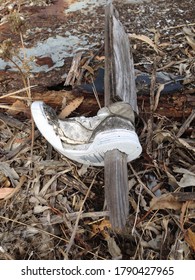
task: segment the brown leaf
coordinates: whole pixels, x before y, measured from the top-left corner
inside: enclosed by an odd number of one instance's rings
[[[116,243],[115,239],[114,238],[109,236],[109,237],[106,238],[106,239],[108,246],[108,250],[110,254],[112,257],[112,259],[121,259],[122,257],[121,251],[119,247]]]
[[[170,141],[170,142],[174,140],[174,139],[170,132],[168,131],[162,131],[160,130],[159,132],[158,130],[154,136],[154,141],[158,144],[160,144],[166,141]]]
[[[19,100],[18,100],[14,102],[10,107],[7,112],[13,115],[15,115],[22,112],[26,112],[28,109],[28,108],[24,102]]]
[[[80,106],[84,99],[83,95],[82,97],[78,97],[76,98],[65,107],[58,116],[61,119],[63,119],[67,117],[75,110]]]
[[[0,188],[0,199],[3,199],[7,196],[11,194],[14,190],[14,188]]]
[[[109,235],[106,229],[111,228],[111,224],[110,224],[109,220],[105,220],[105,219],[100,222],[102,223],[97,224],[93,224],[92,227],[92,232],[91,237],[95,236],[96,234],[101,233],[103,235],[105,239],[109,237]]]
[[[109,220],[104,219],[104,220],[100,221],[102,222],[98,224],[94,224],[93,223],[92,228],[93,233],[92,231],[91,237],[95,236],[96,234],[101,233],[101,234],[105,239],[107,241],[108,249],[109,252],[112,257],[112,259],[121,259],[122,255],[121,256],[121,251],[116,242],[114,238],[110,236],[108,229],[111,228],[111,225]]]
[[[195,250],[195,233],[189,228],[188,228],[185,233],[185,237],[184,237],[186,242],[188,243],[193,250],[194,252]]]
[[[177,210],[181,208],[182,204],[181,202],[178,202],[176,198],[170,193],[166,194],[164,194],[159,197],[155,197],[151,200],[150,205],[150,207],[153,209],[151,210],[164,209],[170,209]]]
[[[189,209],[193,209],[195,208],[195,204],[194,200],[195,200],[193,193],[184,193],[181,192],[177,193],[170,193],[164,194],[159,197],[154,197],[150,202],[150,208],[153,210],[165,209],[169,209],[178,210],[182,208],[183,203],[188,202],[189,202],[187,206]]]
[[[168,171],[166,167],[165,170],[165,171],[167,175],[168,179],[168,183],[175,189],[179,188],[179,184],[174,176],[169,172]]]
[[[131,38],[140,40],[150,45],[156,52],[157,53],[162,55],[164,54],[163,52],[159,50],[158,46],[148,37],[145,35],[129,34],[130,39]]]
[[[184,139],[178,138],[178,140],[179,144],[180,144],[185,148],[186,148],[192,152],[195,153],[195,147],[194,147],[191,145],[186,141]]]
[[[160,37],[161,37],[160,33],[157,29],[154,34],[154,41],[156,45],[159,45],[160,41]]]
[[[195,41],[193,37],[187,36],[186,37],[186,38],[188,42],[188,44],[193,48],[191,49],[195,50]]]
[[[87,70],[90,74],[94,75],[94,71],[93,68],[86,64],[85,63],[82,67],[82,68]]]
[[[187,41],[190,46],[191,46],[194,51],[195,49],[195,41],[194,36],[195,38],[195,33],[193,32],[192,31],[190,28],[184,27],[183,30],[184,33]]]
[[[3,174],[2,173],[0,170],[0,184],[1,188],[5,187],[3,188],[8,187],[6,188],[10,187],[11,184],[9,179],[7,178],[8,177]]]
[[[98,54],[95,58],[99,61],[105,60],[105,56],[98,56]]]
[[[157,108],[159,103],[160,95],[160,94],[164,88],[165,85],[164,84],[160,84],[159,86],[156,94],[155,97],[154,108],[153,109],[155,112]]]
[[[194,34],[191,29],[187,27],[183,27],[183,31],[185,35],[192,36],[192,37],[195,36],[195,32]]]

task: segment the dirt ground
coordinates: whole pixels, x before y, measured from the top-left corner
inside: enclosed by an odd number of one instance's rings
[[[12,1],[0,0],[0,259],[10,260],[15,259],[49,260],[76,259],[148,259],[152,260],[167,259],[195,259],[195,134],[194,130],[195,120],[195,9],[193,0],[185,1],[113,1],[119,13],[119,17],[129,35],[136,70],[154,78],[161,71],[181,77],[181,89],[161,94],[161,84],[156,83],[154,89],[150,85],[145,89],[137,84],[138,94],[139,117],[136,124],[136,128],[143,150],[139,158],[128,164],[129,194],[130,211],[126,227],[123,232],[113,231],[108,220],[104,199],[104,168],[86,167],[64,158],[52,148],[40,134],[32,121],[29,106],[33,100],[43,100],[59,112],[63,110],[64,104],[70,105],[68,116],[94,115],[99,108],[92,92],[86,92],[86,84],[93,78],[96,82],[99,99],[103,103],[103,94],[101,86],[103,80],[96,80],[98,69],[104,67],[104,1],[28,0]],[[75,77],[71,84],[65,85],[73,58],[78,52],[82,52],[82,58]],[[151,107],[152,93],[155,105]]]

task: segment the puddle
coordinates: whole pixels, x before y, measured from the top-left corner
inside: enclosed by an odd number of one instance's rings
[[[29,48],[25,48],[23,53],[21,49],[18,54],[21,60],[25,54],[32,72],[36,73],[42,71],[46,72],[64,65],[64,59],[67,57],[72,57],[79,49],[92,47],[92,44],[90,47],[87,39],[83,36],[79,37],[71,35],[67,37],[56,36],[55,38],[51,37],[44,41],[38,43],[35,47]],[[35,61],[36,56],[39,58],[44,57],[49,58],[53,65],[49,68],[47,64],[43,65],[38,65]],[[0,70],[4,70],[7,66],[11,67],[11,70],[16,70],[13,63],[4,61],[5,60],[0,59]],[[22,65],[21,61],[16,57],[12,58],[17,64],[20,68]]]

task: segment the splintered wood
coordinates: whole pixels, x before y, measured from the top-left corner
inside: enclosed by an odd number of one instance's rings
[[[130,46],[128,37],[124,30],[123,26],[118,19],[118,13],[112,4],[108,4],[106,7],[105,16],[105,101],[105,107],[115,101],[124,101],[131,104],[134,111],[138,113],[137,106],[137,99],[135,87],[135,80],[133,60],[130,50]],[[128,197],[128,183],[127,160],[127,155],[117,150],[116,150],[106,152],[105,157],[105,197],[110,215],[110,219],[112,227],[117,230],[122,230],[125,226],[129,210]]]
[[[137,112],[137,99],[135,81],[134,66],[132,54],[130,50],[130,46],[128,37],[124,30],[124,27],[118,19],[118,13],[112,4],[106,7],[105,32],[105,106],[109,105],[112,102],[121,100],[130,103],[134,111]]]

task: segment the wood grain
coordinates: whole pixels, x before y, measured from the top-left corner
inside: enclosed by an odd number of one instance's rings
[[[137,99],[135,87],[135,82],[134,67],[132,53],[130,56],[130,47],[129,40],[120,21],[118,19],[118,13],[112,4],[107,4],[105,12],[105,86],[105,107],[116,101],[121,100],[131,104],[134,111],[138,113],[137,104]],[[107,205],[110,215],[110,221],[114,230],[122,230],[125,226],[129,210],[128,195],[128,183],[127,160],[127,155],[115,149],[111,151],[106,152],[104,160],[105,164],[104,175],[105,173],[105,196]]]
[[[104,178],[105,186],[105,196],[107,204],[110,214],[110,221],[113,228],[120,230],[125,226],[129,208],[128,193],[128,185],[127,162],[127,155],[123,153],[116,149],[115,150],[109,151],[105,154],[104,160],[105,164],[105,180]]]

